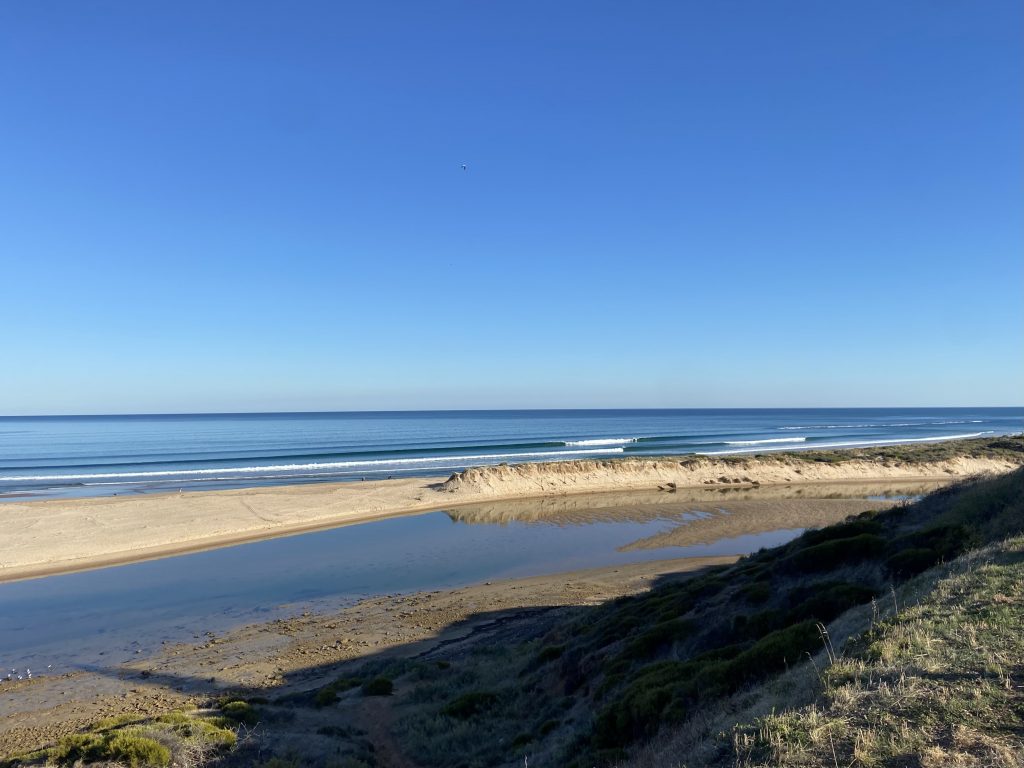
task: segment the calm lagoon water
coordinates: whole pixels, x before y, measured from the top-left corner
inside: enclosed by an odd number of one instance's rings
[[[367,596],[448,588],[491,580],[554,573],[658,559],[746,553],[785,542],[801,531],[782,530],[719,541],[706,545],[623,552],[620,547],[687,522],[683,506],[665,505],[665,514],[643,522],[598,522],[570,525],[543,523],[470,524],[453,521],[444,511],[397,518],[123,566],[0,585],[0,665],[41,669],[52,663],[57,670],[80,664],[115,663],[139,650],[154,651],[162,641],[189,641],[197,634],[302,612],[338,608]]]

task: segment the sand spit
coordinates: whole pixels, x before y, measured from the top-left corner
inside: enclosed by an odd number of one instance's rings
[[[1022,463],[1006,458],[977,458],[964,456],[931,462],[910,462],[851,460],[835,463],[819,463],[785,456],[743,459],[718,459],[696,456],[669,458],[636,458],[612,460],[576,460],[560,462],[477,467],[453,474],[441,488],[459,499],[503,498],[586,492],[616,491],[659,487],[664,490],[710,486],[730,487],[769,484],[821,483],[886,480],[923,481],[1008,472]]]
[[[1015,457],[959,457],[927,462],[849,460],[837,463],[820,463],[783,456],[750,459],[690,457],[603,461],[589,460],[472,468],[448,478],[423,478],[145,495],[1,503],[0,528],[5,532],[0,553],[0,581],[40,576],[155,558],[409,514],[448,509],[481,502],[613,492],[625,495],[642,491],[680,494],[682,488],[752,492],[756,498],[770,486],[886,481],[948,482],[959,477],[1010,471],[1024,461]]]

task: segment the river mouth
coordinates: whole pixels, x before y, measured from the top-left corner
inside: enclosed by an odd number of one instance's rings
[[[760,498],[711,492],[701,499],[663,493],[629,494],[498,503],[406,516],[138,563],[0,585],[0,644],[7,669],[31,668],[55,673],[98,663],[113,664],[158,651],[163,643],[193,642],[210,633],[312,611],[330,612],[371,596],[449,589],[484,582],[670,559],[741,555],[787,542],[807,528],[825,525],[867,509],[881,509],[897,498],[921,492],[918,484],[865,488],[829,488],[826,498],[806,498],[806,489],[790,498]]]

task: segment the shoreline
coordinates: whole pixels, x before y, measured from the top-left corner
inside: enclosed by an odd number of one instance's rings
[[[692,456],[604,461],[584,460],[471,468],[446,478],[418,478],[326,484],[292,485],[181,493],[9,502],[0,505],[0,525],[5,532],[5,547],[0,553],[0,582],[42,577],[162,558],[270,539],[487,502],[501,502],[619,492],[663,491],[674,495],[683,490],[761,492],[770,488],[863,483],[951,482],[970,475],[1003,473],[1024,463],[1024,456],[979,456],[966,452],[936,461],[883,461],[854,458],[836,463],[820,463],[782,453],[744,458]]]
[[[367,597],[351,606],[324,613],[311,613],[242,625],[225,632],[205,633],[192,642],[170,643],[157,652],[106,667],[74,668],[0,686],[0,758],[49,743],[105,718],[134,714],[139,717],[200,706],[224,692],[275,692],[276,696],[295,695],[325,684],[345,669],[378,657],[402,658],[452,647],[469,648],[489,641],[497,628],[510,625],[529,631],[538,622],[550,622],[572,609],[646,591],[661,581],[689,578],[707,568],[736,562],[736,555],[655,560],[476,583],[456,588]],[[198,677],[195,669],[211,670]]]

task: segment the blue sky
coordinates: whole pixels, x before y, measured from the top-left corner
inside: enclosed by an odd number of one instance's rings
[[[525,407],[1019,405],[1024,387],[1024,7],[1018,2],[431,2],[35,2],[0,5],[0,414],[58,413]]]

